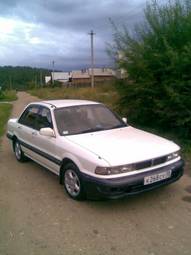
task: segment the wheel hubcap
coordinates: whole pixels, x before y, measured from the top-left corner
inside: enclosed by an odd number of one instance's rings
[[[80,182],[78,177],[76,173],[72,170],[66,170],[65,175],[65,186],[68,192],[71,196],[76,197],[80,192]]]
[[[17,159],[20,159],[21,157],[21,150],[20,146],[18,142],[16,142],[15,147],[15,154]]]

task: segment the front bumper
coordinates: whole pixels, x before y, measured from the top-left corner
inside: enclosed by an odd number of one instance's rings
[[[136,194],[151,190],[159,187],[165,185],[172,183],[176,181],[183,175],[183,171],[184,163],[182,159],[167,166],[162,167],[142,173],[119,178],[105,179],[96,178],[85,174],[82,175],[86,190],[87,194],[87,198],[96,199],[103,198],[107,198],[114,199]],[[163,172],[168,170],[172,171],[171,177],[167,179],[156,182],[148,185],[144,185],[144,177]]]

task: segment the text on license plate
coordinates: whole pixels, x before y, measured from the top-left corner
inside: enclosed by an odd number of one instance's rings
[[[171,170],[167,170],[169,171],[162,172],[158,174],[156,174],[149,176],[144,177],[144,185],[152,184],[153,183],[166,179],[171,177]]]

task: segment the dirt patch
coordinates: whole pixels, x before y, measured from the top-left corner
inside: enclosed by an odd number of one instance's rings
[[[184,196],[182,199],[183,201],[191,203],[191,196]]]
[[[185,174],[189,176],[190,178],[191,176],[191,163],[188,159],[185,163]]]
[[[191,186],[188,186],[184,189],[189,193],[191,193]]]

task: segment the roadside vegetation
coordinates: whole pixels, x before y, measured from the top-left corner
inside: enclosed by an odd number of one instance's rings
[[[43,88],[30,90],[31,94],[38,97],[42,99],[80,99],[91,100],[101,102],[105,104],[114,110],[118,110],[116,108],[116,103],[118,100],[118,93],[115,88],[116,87],[112,84],[108,84],[110,85],[100,85],[94,88],[89,87],[79,88],[74,87],[62,88],[57,87],[53,88]]]
[[[159,1],[153,0],[147,6],[145,10],[145,21],[135,27],[134,33],[128,31],[128,28],[124,26],[120,28],[113,24],[114,32],[113,44],[109,46],[109,51],[116,60],[119,67],[127,71],[128,77],[117,84],[119,95],[118,108],[122,115],[126,115],[131,123],[154,130],[162,134],[167,132],[180,139],[184,143],[191,144],[191,62],[191,5],[189,0],[174,0],[170,1],[165,4],[159,4]],[[121,58],[117,58],[120,52]]]
[[[3,101],[13,101],[17,99],[16,90],[6,90],[4,91],[0,91],[0,102]]]
[[[12,109],[12,105],[7,103],[0,103],[0,137],[2,136],[5,130],[5,126],[7,122],[10,115]]]

